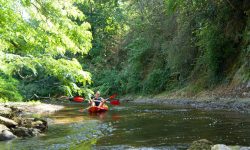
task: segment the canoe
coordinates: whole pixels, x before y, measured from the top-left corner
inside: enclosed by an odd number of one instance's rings
[[[108,111],[108,106],[104,104],[102,107],[96,106],[90,106],[88,109],[89,113],[96,113]]]

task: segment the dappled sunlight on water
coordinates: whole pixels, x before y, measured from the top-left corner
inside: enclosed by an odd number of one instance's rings
[[[65,118],[65,116],[55,116],[57,117],[53,117],[53,123],[56,124],[68,124],[77,122],[81,122],[86,120],[90,120],[89,119],[88,117],[78,116],[73,116],[70,118]]]

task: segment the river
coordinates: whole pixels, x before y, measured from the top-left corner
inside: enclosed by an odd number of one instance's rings
[[[41,116],[49,119],[49,129],[44,135],[32,138],[18,139],[6,142],[0,142],[0,149],[15,150],[27,150],[31,149],[42,150],[46,149],[50,150],[69,149],[75,150],[76,149],[98,149],[102,150],[119,149],[141,149],[145,150],[164,149],[186,149],[193,141],[201,139],[206,139],[211,141],[215,144],[221,143],[229,145],[233,145],[250,146],[250,114],[245,114],[234,112],[219,110],[201,110],[188,107],[152,105],[146,104],[136,104],[129,103],[119,106],[111,106],[108,112],[100,114],[89,114],[86,110],[81,113],[82,108],[86,108],[88,106],[81,104],[66,105],[65,109],[62,110],[50,115]]]

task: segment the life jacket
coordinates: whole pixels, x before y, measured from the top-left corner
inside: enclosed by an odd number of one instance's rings
[[[101,102],[102,98],[103,97],[99,97],[97,98],[93,96],[92,95],[91,99],[96,100]]]
[[[100,97],[96,98],[95,96],[94,98],[91,99],[94,99],[94,102],[96,106],[100,106],[99,105],[101,102],[102,98]]]

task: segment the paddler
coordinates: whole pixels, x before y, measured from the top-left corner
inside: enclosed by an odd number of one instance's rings
[[[100,98],[100,93],[98,90],[93,97],[91,99],[91,105],[93,106],[97,106],[102,107],[103,105],[106,101],[106,100],[101,97]]]

